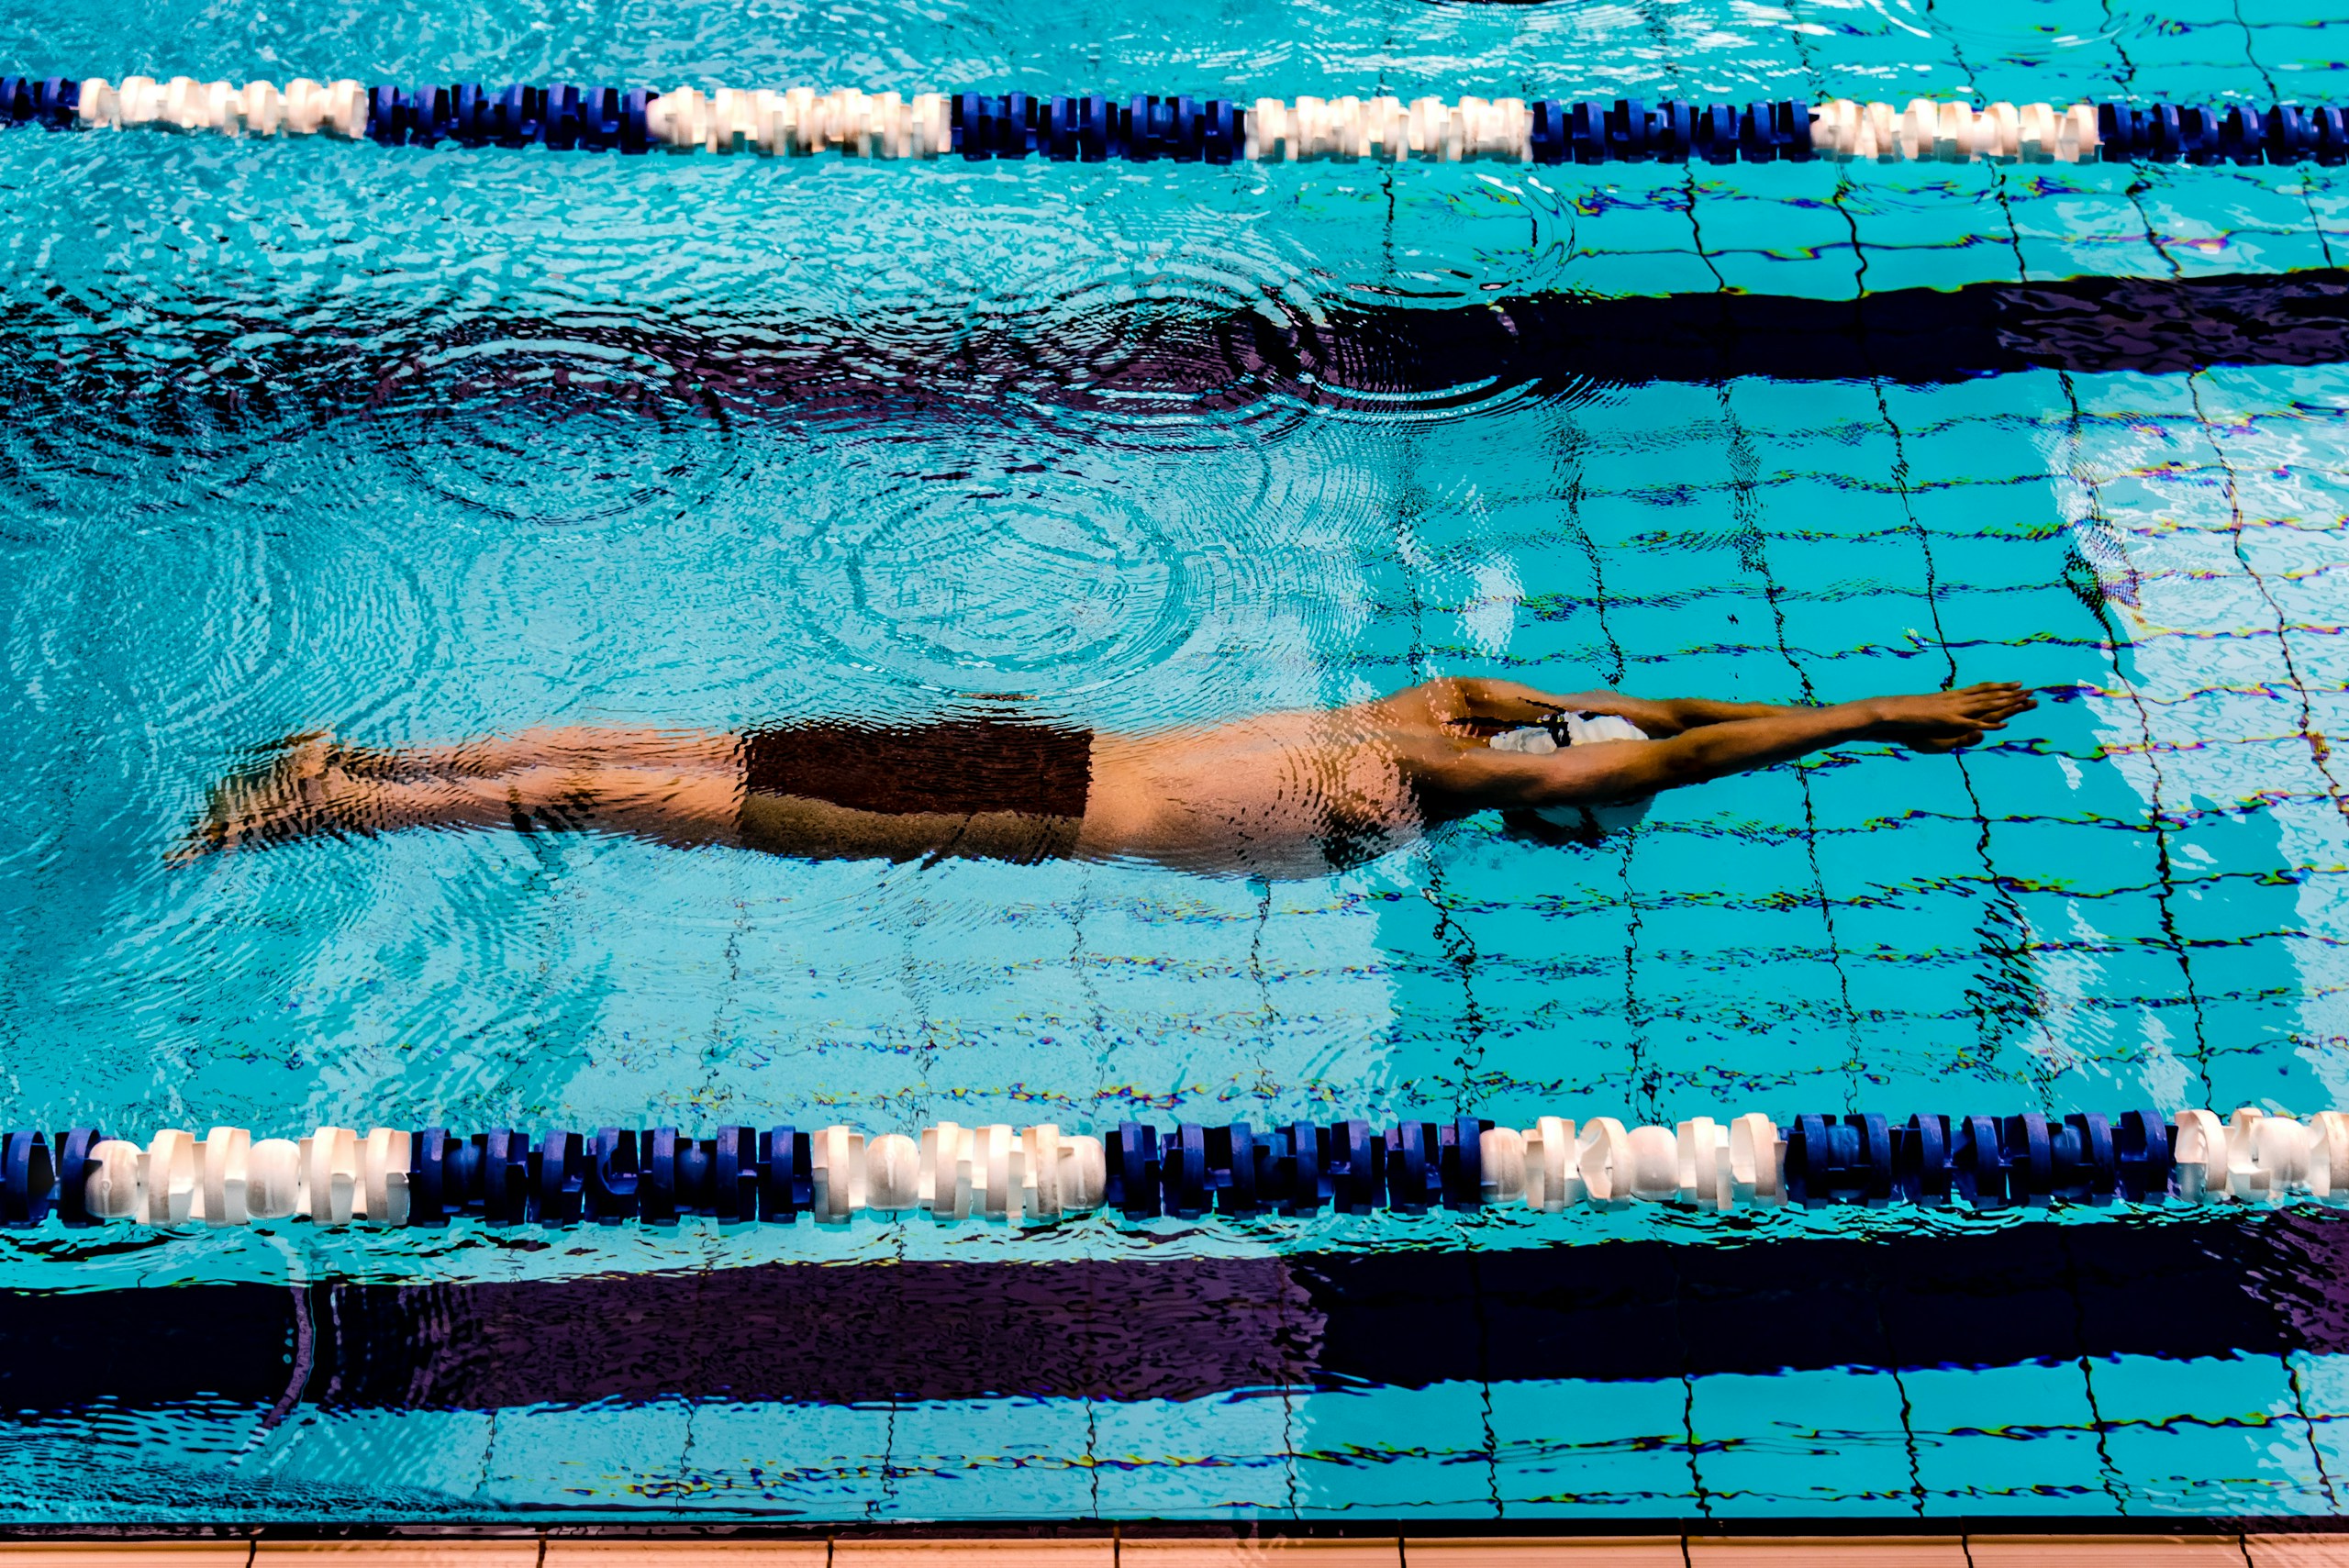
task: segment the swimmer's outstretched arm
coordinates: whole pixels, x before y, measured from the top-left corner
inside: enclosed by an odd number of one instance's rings
[[[1811,707],[1719,701],[1701,697],[1642,698],[1606,689],[1554,694],[1510,681],[1475,677],[1435,681],[1424,688],[1440,721],[1480,731],[1538,724],[1558,713],[1571,711],[1614,715],[1626,718],[1652,739],[1667,739],[1698,727],[1814,711]]]
[[[1448,792],[1485,807],[1533,807],[1629,799],[1768,766],[1853,740],[1887,740],[1922,751],[1949,751],[1971,745],[2037,704],[2017,684],[1995,682],[1952,692],[1887,696],[1820,707],[1776,710],[1761,717],[1733,718],[1701,724],[1667,740],[1611,741],[1575,746],[1544,756],[1469,748],[1442,765],[1440,783]]]

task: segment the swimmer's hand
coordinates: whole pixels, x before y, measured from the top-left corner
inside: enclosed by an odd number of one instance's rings
[[[1977,744],[1987,732],[2003,728],[2014,716],[2036,707],[2036,701],[2017,683],[1985,683],[1954,691],[1881,697],[1871,702],[1876,717],[1869,731],[1876,738],[1890,740],[1922,753],[1948,753]]]

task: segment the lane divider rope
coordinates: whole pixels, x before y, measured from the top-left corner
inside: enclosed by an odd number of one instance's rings
[[[669,1224],[688,1214],[731,1221],[846,1223],[862,1212],[1030,1224],[1108,1207],[1132,1220],[1522,1207],[1542,1211],[1655,1203],[1709,1211],[1787,1205],[1966,1206],[1976,1210],[2086,1204],[2349,1202],[2349,1113],[2326,1111],[2302,1120],[2244,1107],[2224,1121],[2212,1113],[1988,1117],[1808,1115],[1781,1127],[1761,1113],[1653,1126],[1544,1117],[1520,1130],[1474,1118],[1403,1121],[1381,1130],[1362,1120],[1277,1126],[1120,1123],[1099,1138],[1039,1126],[933,1124],[915,1135],[728,1127],[697,1140],[671,1129],[544,1132],[322,1128],[301,1139],[254,1139],[247,1129],[162,1129],[143,1145],[87,1128],[0,1134],[0,1226],[228,1226],[299,1218],[324,1225],[439,1226],[465,1215],[496,1225]]]
[[[667,94],[596,85],[363,84],[354,80],[232,83],[131,76],[122,80],[0,77],[0,123],[85,128],[149,127],[262,137],[321,135],[397,144],[727,152],[905,159],[1245,161],[1497,161],[1551,165],[1642,161],[2026,161],[2343,162],[2349,158],[2349,109],[2334,106],[1966,104],[1948,101],[1710,104],[1371,96],[1208,99],[1181,95],[1054,95],[682,88]]]

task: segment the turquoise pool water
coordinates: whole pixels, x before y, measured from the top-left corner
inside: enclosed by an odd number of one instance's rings
[[[1153,388],[1128,348],[1227,316],[1302,332],[1370,307],[1440,310],[1542,293],[1803,296],[2105,275],[2181,278],[2329,268],[2349,238],[2349,176],[2332,170],[2058,167],[1228,168],[596,159],[21,131],[0,136],[7,321],[0,1052],[12,1126],[566,1125],[1286,1118],[1464,1108],[1520,1126],[1534,1116],[2344,1105],[2342,761],[2343,369],[2332,363],[2148,374],[2031,371],[1938,383],[1768,377],[1349,395],[1294,382]],[[2338,1508],[2349,1362],[2219,1347],[2208,1355],[2034,1356],[2010,1364],[1249,1386],[1181,1397],[674,1398],[406,1409],[128,1397],[26,1417],[0,1473],[0,1513],[19,1519],[752,1516],[774,1518],[2302,1513]],[[302,728],[403,744],[565,722],[731,728],[813,714],[907,715],[1006,691],[1104,730],[1360,698],[1441,673],[1775,701],[2015,678],[2048,699],[2000,744],[1952,762],[1863,748],[1661,801],[1643,829],[1596,850],[1528,845],[1485,818],[1340,877],[1261,884],[1122,866],[816,864],[591,837],[417,833],[165,865],[162,853],[245,748]],[[0,64],[36,72],[1202,93],[2319,100],[2338,95],[2346,29],[2266,6],[1469,5],[666,8],[511,4],[433,15],[74,3],[0,15]],[[575,1278],[784,1260],[1262,1257],[1318,1249],[1517,1248],[1718,1236],[1701,1222],[1572,1216],[1123,1233],[1103,1221],[1029,1241],[866,1222],[847,1234],[591,1236],[521,1250],[462,1227],[447,1237],[10,1238],[1,1269],[20,1292],[224,1280]],[[1851,1234],[1864,1220],[1779,1218],[1761,1235]],[[747,386],[743,365],[798,354],[784,388]]]

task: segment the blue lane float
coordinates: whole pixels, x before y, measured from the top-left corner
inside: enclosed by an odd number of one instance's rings
[[[646,153],[654,150],[922,160],[1100,161],[1485,161],[1588,166],[1623,162],[1956,161],[2339,164],[2349,160],[2349,107],[2324,105],[1967,103],[1919,98],[1899,106],[1846,99],[1706,104],[1678,101],[1357,96],[1232,99],[1179,95],[871,94],[852,89],[652,89],[596,84],[287,83],[8,76],[0,78],[0,122],[60,128],[162,128],[260,137],[321,135],[402,145]]]
[[[1106,1208],[1132,1220],[1454,1211],[1516,1206],[1543,1210],[1656,1203],[1709,1211],[1783,1206],[1960,1206],[1976,1210],[2089,1204],[2349,1202],[2349,1114],[2324,1111],[2303,1120],[2245,1107],[2225,1121],[2210,1112],[1981,1116],[1805,1114],[1781,1127],[1760,1113],[1629,1128],[1618,1119],[1542,1118],[1521,1130],[1467,1116],[1375,1126],[1360,1119],[1277,1126],[1119,1123],[1097,1137],[1038,1126],[933,1124],[916,1134],[729,1126],[698,1140],[671,1128],[542,1131],[318,1128],[302,1139],[254,1139],[246,1129],[163,1129],[143,1145],[86,1127],[52,1134],[19,1129],[0,1137],[0,1226],[226,1226],[281,1220],[431,1227],[466,1217],[494,1225],[672,1224],[690,1215],[729,1223],[849,1222],[861,1213],[1035,1223]]]

